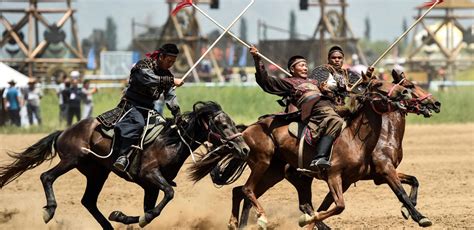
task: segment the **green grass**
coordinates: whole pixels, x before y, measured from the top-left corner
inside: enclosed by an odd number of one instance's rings
[[[473,67],[471,68],[470,68],[460,72],[457,74],[456,75],[455,79],[459,81],[474,81],[474,67]]]
[[[259,116],[269,113],[278,112],[282,110],[276,102],[278,97],[267,94],[257,87],[181,87],[177,92],[182,111],[190,111],[194,103],[198,101],[208,101],[210,100],[218,102],[229,115],[233,118],[236,123],[240,123],[249,124],[255,122]],[[449,88],[449,91],[441,92],[443,91],[432,93],[442,104],[441,113],[435,114],[429,119],[411,114],[407,117],[409,124],[457,123],[463,123],[474,122],[474,105],[472,101],[474,98],[474,88],[469,87],[465,88]],[[58,100],[54,92],[46,92],[41,104],[43,123],[42,127],[32,126],[28,128],[19,128],[8,126],[0,127],[0,133],[8,134],[15,133],[48,133],[54,130],[65,128],[65,122],[59,124]],[[121,91],[117,89],[104,89],[94,96],[94,116],[115,107],[121,98]],[[165,110],[165,116],[170,116],[169,111]]]

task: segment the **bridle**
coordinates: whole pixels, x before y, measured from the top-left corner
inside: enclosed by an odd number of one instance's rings
[[[374,112],[380,115],[386,113],[395,111],[397,108],[391,105],[395,102],[390,98],[396,87],[401,85],[402,81],[397,84],[394,84],[390,89],[387,94],[387,95],[382,94],[378,88],[377,87],[377,92],[370,92],[372,91],[366,92],[373,87],[373,84],[377,81],[374,79],[372,79],[367,86],[362,94],[363,94],[362,99],[362,101],[368,100],[370,98],[369,102]],[[374,103],[379,101],[384,101],[387,105],[387,111],[382,112],[377,109]],[[370,96],[375,95],[379,97],[378,99],[373,98]],[[385,93],[384,91],[381,92]]]
[[[213,143],[212,140],[218,140],[221,144],[211,151],[209,154],[213,153],[225,147],[234,148],[236,144],[233,144],[233,140],[243,135],[241,132],[236,133],[228,137],[226,137],[223,130],[222,130],[215,124],[214,119],[221,114],[225,114],[222,110],[213,114],[208,117],[207,122],[202,118],[199,120],[203,125],[208,134],[207,142]],[[188,143],[181,133],[182,128],[178,123],[176,126],[178,134],[183,143],[186,145],[192,157],[194,163],[197,163],[193,152],[190,146],[191,143],[196,143],[200,145],[204,145],[204,143],[197,141],[186,132],[184,132],[184,136],[190,140],[190,143]],[[218,132],[212,131],[214,127]]]
[[[407,112],[410,112],[415,113],[418,115],[420,114],[421,110],[421,106],[423,101],[428,99],[432,99],[432,95],[431,93],[427,93],[421,97],[414,97],[407,102]],[[407,78],[403,78],[397,85],[401,85],[406,79]]]
[[[220,111],[216,113],[211,117],[209,118],[207,123],[203,120],[201,120],[205,128],[208,132],[208,141],[213,140],[211,139],[218,140],[221,144],[222,145],[227,145],[232,142],[235,138],[242,136],[242,132],[238,132],[228,137],[224,136],[224,131],[222,130],[215,124],[214,119],[218,116],[225,113],[222,111]],[[216,128],[217,132],[214,132],[212,128]]]

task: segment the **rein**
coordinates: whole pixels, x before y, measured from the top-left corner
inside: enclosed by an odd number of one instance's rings
[[[208,139],[207,141],[211,142],[211,137],[218,139],[221,143],[221,144],[209,153],[213,153],[221,149],[226,146],[233,140],[238,137],[242,136],[241,132],[236,133],[228,137],[226,137],[220,134],[219,133],[225,133],[217,127],[214,122],[213,119],[224,112],[221,111],[216,113],[206,122],[202,118],[201,121],[205,129],[208,133]],[[181,133],[180,129],[181,129],[179,125],[174,125],[177,129],[178,134],[180,138],[185,144],[188,149],[189,150],[192,157],[194,163],[196,163],[194,153],[191,148],[190,145],[185,139]],[[196,143],[202,145],[204,144],[196,140],[185,132],[185,136],[189,138],[191,142],[192,143]],[[218,133],[214,132],[211,127],[215,127],[217,129]]]

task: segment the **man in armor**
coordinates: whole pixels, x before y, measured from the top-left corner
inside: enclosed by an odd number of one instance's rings
[[[308,71],[306,59],[301,56],[294,56],[289,59],[287,67],[292,76],[288,78],[280,78],[273,76],[269,76],[261,60],[257,54],[258,50],[254,47],[250,47],[250,52],[254,58],[256,70],[256,80],[259,85],[265,92],[285,97],[301,111],[301,118],[303,122],[308,123],[308,127],[310,131],[310,144],[319,137],[329,136],[333,138],[323,138],[324,142],[318,141],[317,152],[317,158],[310,163],[310,168],[317,170],[326,169],[330,167],[329,161],[322,161],[320,156],[323,156],[332,145],[333,140],[339,134],[342,124],[342,119],[335,113],[333,108],[330,104],[327,99],[318,86],[318,81],[313,79],[308,79]],[[327,90],[325,84],[321,84],[322,89]]]
[[[175,93],[174,86],[179,87],[184,83],[182,79],[175,78],[169,70],[175,62],[179,51],[175,44],[164,44],[162,47],[152,53],[148,54],[146,58],[139,61],[131,70],[128,86],[125,91],[121,102],[125,105],[126,111],[124,117],[116,124],[114,129],[116,137],[115,150],[119,156],[113,166],[123,172],[128,165],[128,158],[127,153],[131,151],[132,145],[138,144],[145,125],[146,119],[148,115],[148,111],[154,109],[154,101],[158,99],[163,93],[167,105],[174,117],[177,118],[180,114],[180,108]]]
[[[350,90],[350,86],[359,80],[360,75],[350,72],[343,68],[344,53],[341,47],[336,45],[330,48],[328,54],[328,63],[315,68],[309,77],[311,79],[317,80],[319,88],[323,95],[319,103],[319,108],[314,111],[315,116],[310,116],[308,124],[312,130],[317,130],[317,132],[311,132],[314,139],[318,139],[317,146],[317,153],[314,160],[312,161],[311,166],[322,168],[330,168],[330,160],[329,158],[332,147],[334,141],[339,135],[342,130],[344,119],[342,118],[350,114],[349,108],[345,107],[345,100]],[[366,75],[370,76],[374,68],[369,68]]]

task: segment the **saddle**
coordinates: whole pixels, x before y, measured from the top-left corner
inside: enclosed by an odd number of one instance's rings
[[[130,177],[138,175],[141,162],[141,154],[144,147],[153,142],[158,136],[165,127],[166,121],[157,111],[153,110],[148,110],[148,116],[147,114],[146,124],[144,128],[140,142],[133,146],[132,150],[128,153],[128,157],[130,162],[127,172]],[[103,135],[112,139],[112,143],[110,151],[107,156],[111,156],[114,148],[115,142],[115,137],[114,128],[115,124],[121,120],[126,114],[130,107],[125,105],[126,106],[120,106],[120,103],[119,106],[100,115],[97,118],[100,124],[96,128],[96,130],[103,134]]]

